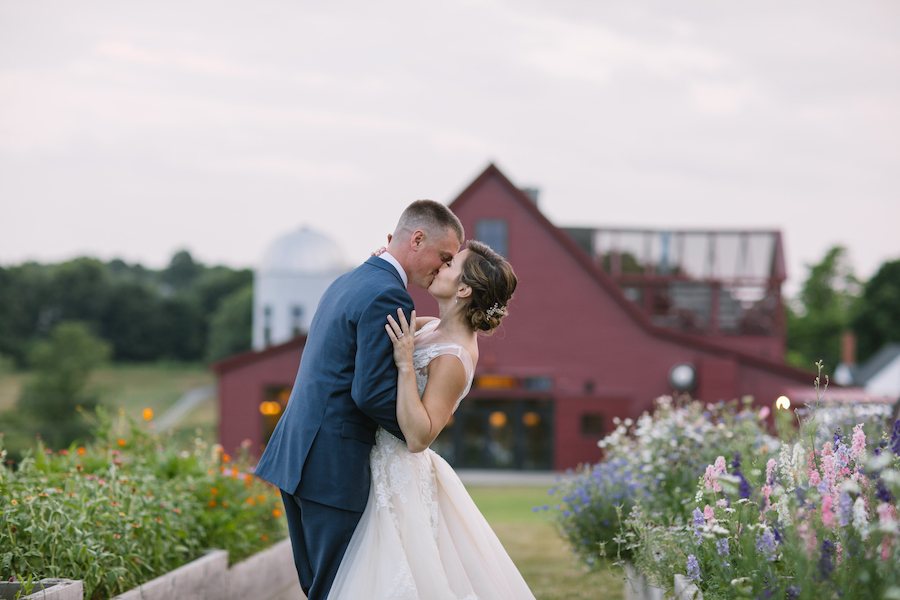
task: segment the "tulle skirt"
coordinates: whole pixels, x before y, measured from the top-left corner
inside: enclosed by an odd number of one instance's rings
[[[371,455],[372,483],[367,506],[351,540],[329,595],[329,600],[525,600],[534,598],[521,575],[451,467],[431,449],[413,455],[399,440],[380,429]]]

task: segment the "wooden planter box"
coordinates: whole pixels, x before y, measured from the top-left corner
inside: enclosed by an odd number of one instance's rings
[[[228,553],[221,550],[214,550],[199,558],[157,578],[115,597],[116,600],[166,600],[174,598],[181,600],[202,600],[213,598],[224,600],[254,598],[272,600],[295,599],[302,595],[298,581],[289,539],[286,539],[228,568]]]
[[[686,577],[682,575],[674,575],[674,595],[667,594],[663,588],[651,584],[644,575],[639,572],[632,564],[626,562],[625,567],[626,580],[624,586],[624,600],[702,600],[703,596],[699,589]]]
[[[214,550],[193,561],[124,593],[114,597],[115,600],[208,600],[244,600],[248,598],[271,600],[295,600],[303,597],[298,581],[289,538],[278,543],[228,568],[228,552],[220,550]],[[84,600],[83,582],[63,579],[43,579],[32,594],[22,597],[21,600]],[[21,583],[0,583],[0,600],[14,600],[21,589]]]
[[[22,596],[20,600],[83,600],[83,583],[79,581],[63,579],[43,579],[35,584],[34,592],[26,596]],[[0,600],[13,600],[23,587],[21,583],[0,582]]]

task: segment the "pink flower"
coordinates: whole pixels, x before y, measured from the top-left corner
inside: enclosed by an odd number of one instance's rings
[[[854,427],[852,439],[851,456],[854,460],[858,460],[865,451],[866,441],[866,437],[861,424],[859,424]]]
[[[708,525],[715,521],[714,510],[710,505],[705,505],[703,513],[704,513],[704,517]]]
[[[759,411],[758,418],[759,416],[759,420],[764,420],[769,416],[770,412],[770,410],[768,406],[763,406]]]
[[[891,527],[896,520],[896,512],[894,506],[886,502],[882,502],[876,508],[881,524]]]
[[[815,468],[811,468],[808,473],[809,481],[810,485],[815,487],[820,483],[820,479],[819,472]]]
[[[706,489],[711,489],[715,492],[721,492],[722,488],[718,481],[718,477],[726,472],[725,460],[723,456],[720,456],[716,458],[714,465],[707,466],[704,476],[704,482]]]
[[[772,492],[772,487],[767,482],[762,488],[762,493],[766,501],[765,505],[762,512],[768,511],[771,507],[770,496]]]
[[[716,500],[716,506],[720,508],[726,508],[728,505],[727,500],[723,499]]]
[[[776,460],[774,459],[769,459],[766,466],[766,482],[773,482],[773,473],[777,465]]]
[[[823,498],[822,505],[822,518],[823,524],[827,527],[832,528],[834,527],[835,517],[833,509],[833,499],[831,495],[827,495]]]

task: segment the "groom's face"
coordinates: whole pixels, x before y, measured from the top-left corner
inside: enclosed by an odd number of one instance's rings
[[[424,289],[428,288],[441,268],[450,262],[459,250],[460,242],[452,228],[441,231],[437,231],[431,235],[424,231],[417,241],[413,264],[409,274],[410,282]]]

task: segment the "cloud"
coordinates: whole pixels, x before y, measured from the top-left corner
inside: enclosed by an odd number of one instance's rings
[[[670,38],[663,41],[649,40],[636,35],[613,30],[597,24],[552,18],[520,16],[520,20],[530,31],[530,46],[523,55],[522,59],[546,75],[602,84],[609,83],[614,75],[628,71],[638,71],[658,78],[673,79],[699,73],[719,72],[732,66],[732,60],[721,52],[678,38]]]

